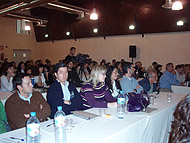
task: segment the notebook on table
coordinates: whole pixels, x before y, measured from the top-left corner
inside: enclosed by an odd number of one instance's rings
[[[86,120],[89,120],[99,117],[99,115],[87,112],[83,111],[72,111],[73,115]]]

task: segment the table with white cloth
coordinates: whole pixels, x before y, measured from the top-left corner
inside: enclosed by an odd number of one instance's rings
[[[149,113],[145,112],[131,112],[125,115],[125,119],[118,119],[116,116],[116,108],[107,108],[105,113],[113,115],[109,118],[103,117],[104,118],[99,117],[95,119],[91,120],[87,120],[77,117],[73,115],[68,115],[66,119],[73,119],[73,124],[74,126],[71,133],[67,133],[67,143],[127,143],[167,143],[168,141],[169,134],[172,118],[173,120],[173,113],[177,104],[185,95],[172,94],[172,101],[167,103],[167,93],[162,92],[156,97],[154,105],[149,105],[148,109],[153,108],[158,109]],[[54,127],[53,125],[46,127],[53,122],[53,120],[49,120],[40,124],[41,130],[41,143],[54,143]],[[16,130],[6,133],[0,135],[0,139],[5,138],[11,141],[10,137],[26,138],[25,134],[26,130],[24,127],[20,129]],[[96,114],[99,114],[99,108],[93,108],[85,111]]]
[[[173,93],[178,94],[185,94],[186,95],[190,93],[190,87],[186,86],[172,85],[171,88]]]

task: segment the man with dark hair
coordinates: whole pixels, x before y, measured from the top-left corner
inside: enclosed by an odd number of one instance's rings
[[[62,106],[65,113],[67,115],[71,113],[71,111],[79,110],[82,109],[82,99],[75,87],[67,81],[68,75],[68,70],[67,65],[61,63],[57,63],[54,68],[54,73],[56,77],[56,81],[52,84],[48,90],[47,97],[47,101],[50,106],[51,110],[51,113],[50,118],[53,118],[57,108],[57,106]]]
[[[114,58],[112,61],[112,65],[115,66],[116,62],[116,60]]]
[[[143,89],[138,83],[132,76],[132,75],[134,72],[133,64],[129,62],[123,62],[122,64],[122,68],[124,75],[120,82],[122,90],[123,90],[124,94],[132,92],[135,92],[140,93]]]
[[[153,70],[148,73],[148,77],[143,79],[142,80],[138,82],[143,88],[147,93],[157,92],[156,91],[157,87],[156,82],[157,84],[157,71],[155,70]]]
[[[7,115],[8,122],[11,127],[12,130],[24,127],[26,125],[26,121],[28,120],[30,116],[30,112],[36,112],[36,116],[39,120],[40,121],[45,121],[46,119],[50,114],[50,108],[43,97],[39,92],[33,92],[33,86],[31,82],[31,80],[29,76],[24,74],[18,74],[14,77],[13,82],[14,87],[17,91],[14,94],[10,96],[6,102],[5,107],[5,108]]]
[[[135,72],[134,73],[137,79],[140,78],[145,78],[144,73],[145,75],[145,69],[146,68],[142,67],[142,62],[138,61],[135,63]]]
[[[186,80],[186,76],[184,72],[184,66],[182,65],[177,65],[175,69],[177,70],[175,70],[176,72],[176,76],[178,81],[182,84],[184,84],[185,80]]]
[[[157,62],[153,62],[152,65],[149,66],[147,70],[148,73],[150,71],[156,69],[156,66],[159,64]]]
[[[82,87],[81,82],[77,74],[76,70],[73,69],[73,62],[72,61],[68,61],[67,63],[68,71],[68,79],[67,79],[69,82],[70,83],[77,87],[81,87],[81,85]]]
[[[180,85],[180,83],[177,79],[175,74],[176,74],[174,70],[173,63],[167,63],[165,69],[166,67],[166,70],[163,74],[160,79],[160,85],[161,91],[169,91],[170,93],[171,89],[171,85]]]
[[[76,62],[76,56],[74,56],[76,51],[76,48],[75,47],[71,47],[70,50],[70,54],[66,56],[65,61],[68,62],[66,61],[70,61],[73,60],[71,61]]]

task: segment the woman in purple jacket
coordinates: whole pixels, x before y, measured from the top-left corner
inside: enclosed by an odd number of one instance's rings
[[[84,85],[81,89],[80,95],[82,96],[83,100],[83,108],[86,109],[92,108],[94,107],[99,108],[116,107],[117,107],[116,99],[114,99],[111,95],[109,90],[106,84],[105,85],[106,72],[106,68],[105,68],[101,66],[96,66],[92,69],[91,74],[91,76],[89,82]]]

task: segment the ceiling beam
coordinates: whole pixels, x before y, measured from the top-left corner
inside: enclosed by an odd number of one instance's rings
[[[54,1],[56,0],[32,0],[34,1],[30,1],[26,2],[22,1],[20,2],[7,7],[0,9],[0,16],[4,16],[8,14],[9,13],[13,13],[17,11],[23,10],[27,10],[33,8],[41,6],[49,2]]]

